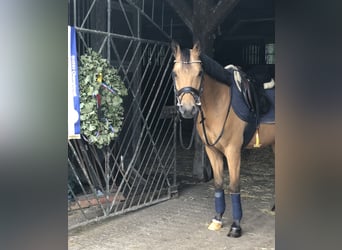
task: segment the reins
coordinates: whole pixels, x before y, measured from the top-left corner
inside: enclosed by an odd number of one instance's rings
[[[202,109],[200,105],[201,120],[200,122],[202,125],[203,132],[206,142],[206,143],[208,146],[212,146],[216,145],[221,138],[223,134],[227,119],[230,112],[231,104],[231,97],[230,100],[228,108],[226,115],[221,132],[220,133],[216,140],[212,143],[210,143],[207,136],[206,129],[204,124],[205,118]]]
[[[189,146],[185,146],[183,141],[182,130],[182,123],[181,125],[182,121],[181,118],[177,118],[179,119],[179,135],[181,147],[186,150],[189,150],[192,146],[194,140],[195,130],[196,123],[195,121],[197,117],[195,119],[194,117],[192,132],[189,144],[187,145]]]

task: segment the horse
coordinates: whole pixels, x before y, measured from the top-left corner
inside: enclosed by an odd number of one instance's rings
[[[195,42],[192,49],[181,49],[177,41],[172,41],[171,46],[172,53],[175,59],[172,71],[173,85],[175,92],[178,111],[184,119],[195,119],[197,132],[203,143],[213,171],[215,194],[214,192],[215,208],[215,215],[209,225],[208,229],[218,231],[222,226],[222,218],[226,208],[225,197],[223,186],[224,156],[227,160],[229,175],[229,184],[228,189],[231,198],[232,216],[233,221],[227,236],[236,238],[242,235],[241,223],[242,215],[242,210],[240,192],[240,172],[241,150],[245,148],[250,148],[272,146],[273,153],[275,149],[275,119],[264,122],[256,116],[254,112],[248,114],[246,119],[241,118],[237,107],[241,102],[238,96],[243,96],[242,92],[250,96],[250,91],[238,89],[233,76],[242,76],[245,82],[251,82],[241,69],[235,66],[225,68],[215,61],[201,52],[199,41]],[[270,104],[274,115],[274,96]],[[248,122],[248,117],[254,118],[253,122]],[[242,101],[246,108],[250,108],[245,101]],[[240,89],[245,84],[241,84]]]

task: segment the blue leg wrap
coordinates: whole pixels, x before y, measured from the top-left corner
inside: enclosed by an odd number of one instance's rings
[[[219,190],[215,190],[215,209],[218,214],[222,215],[224,213],[226,205],[225,203],[225,199],[224,190],[222,189],[217,189]]]
[[[240,221],[242,217],[242,209],[241,204],[240,193],[231,193],[232,208],[233,218],[234,221]]]

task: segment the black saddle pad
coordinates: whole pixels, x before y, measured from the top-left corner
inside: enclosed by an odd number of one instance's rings
[[[255,123],[256,119],[255,114],[251,112],[249,108],[245,102],[242,94],[238,89],[235,83],[235,81],[233,75],[231,75],[231,81],[234,83],[231,85],[232,95],[232,106],[235,112],[239,117],[241,119],[249,123]],[[267,97],[271,103],[270,108],[268,112],[260,116],[260,123],[274,123],[275,121],[275,88],[271,88],[273,89],[267,89],[266,88],[265,93]]]

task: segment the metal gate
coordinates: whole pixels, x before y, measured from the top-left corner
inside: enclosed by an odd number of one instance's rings
[[[171,80],[171,71],[172,59],[169,43],[172,32],[172,17],[164,15],[164,1],[102,0],[69,0],[69,24],[75,26],[77,36],[78,56],[82,55],[89,47],[103,55],[118,71],[128,90],[128,96],[124,97],[124,123],[119,137],[107,147],[99,149],[89,143],[83,138],[79,140],[68,140],[68,211],[69,229],[71,229],[112,216],[121,214],[169,199],[177,191],[176,182],[176,121],[174,113],[174,93]]]

